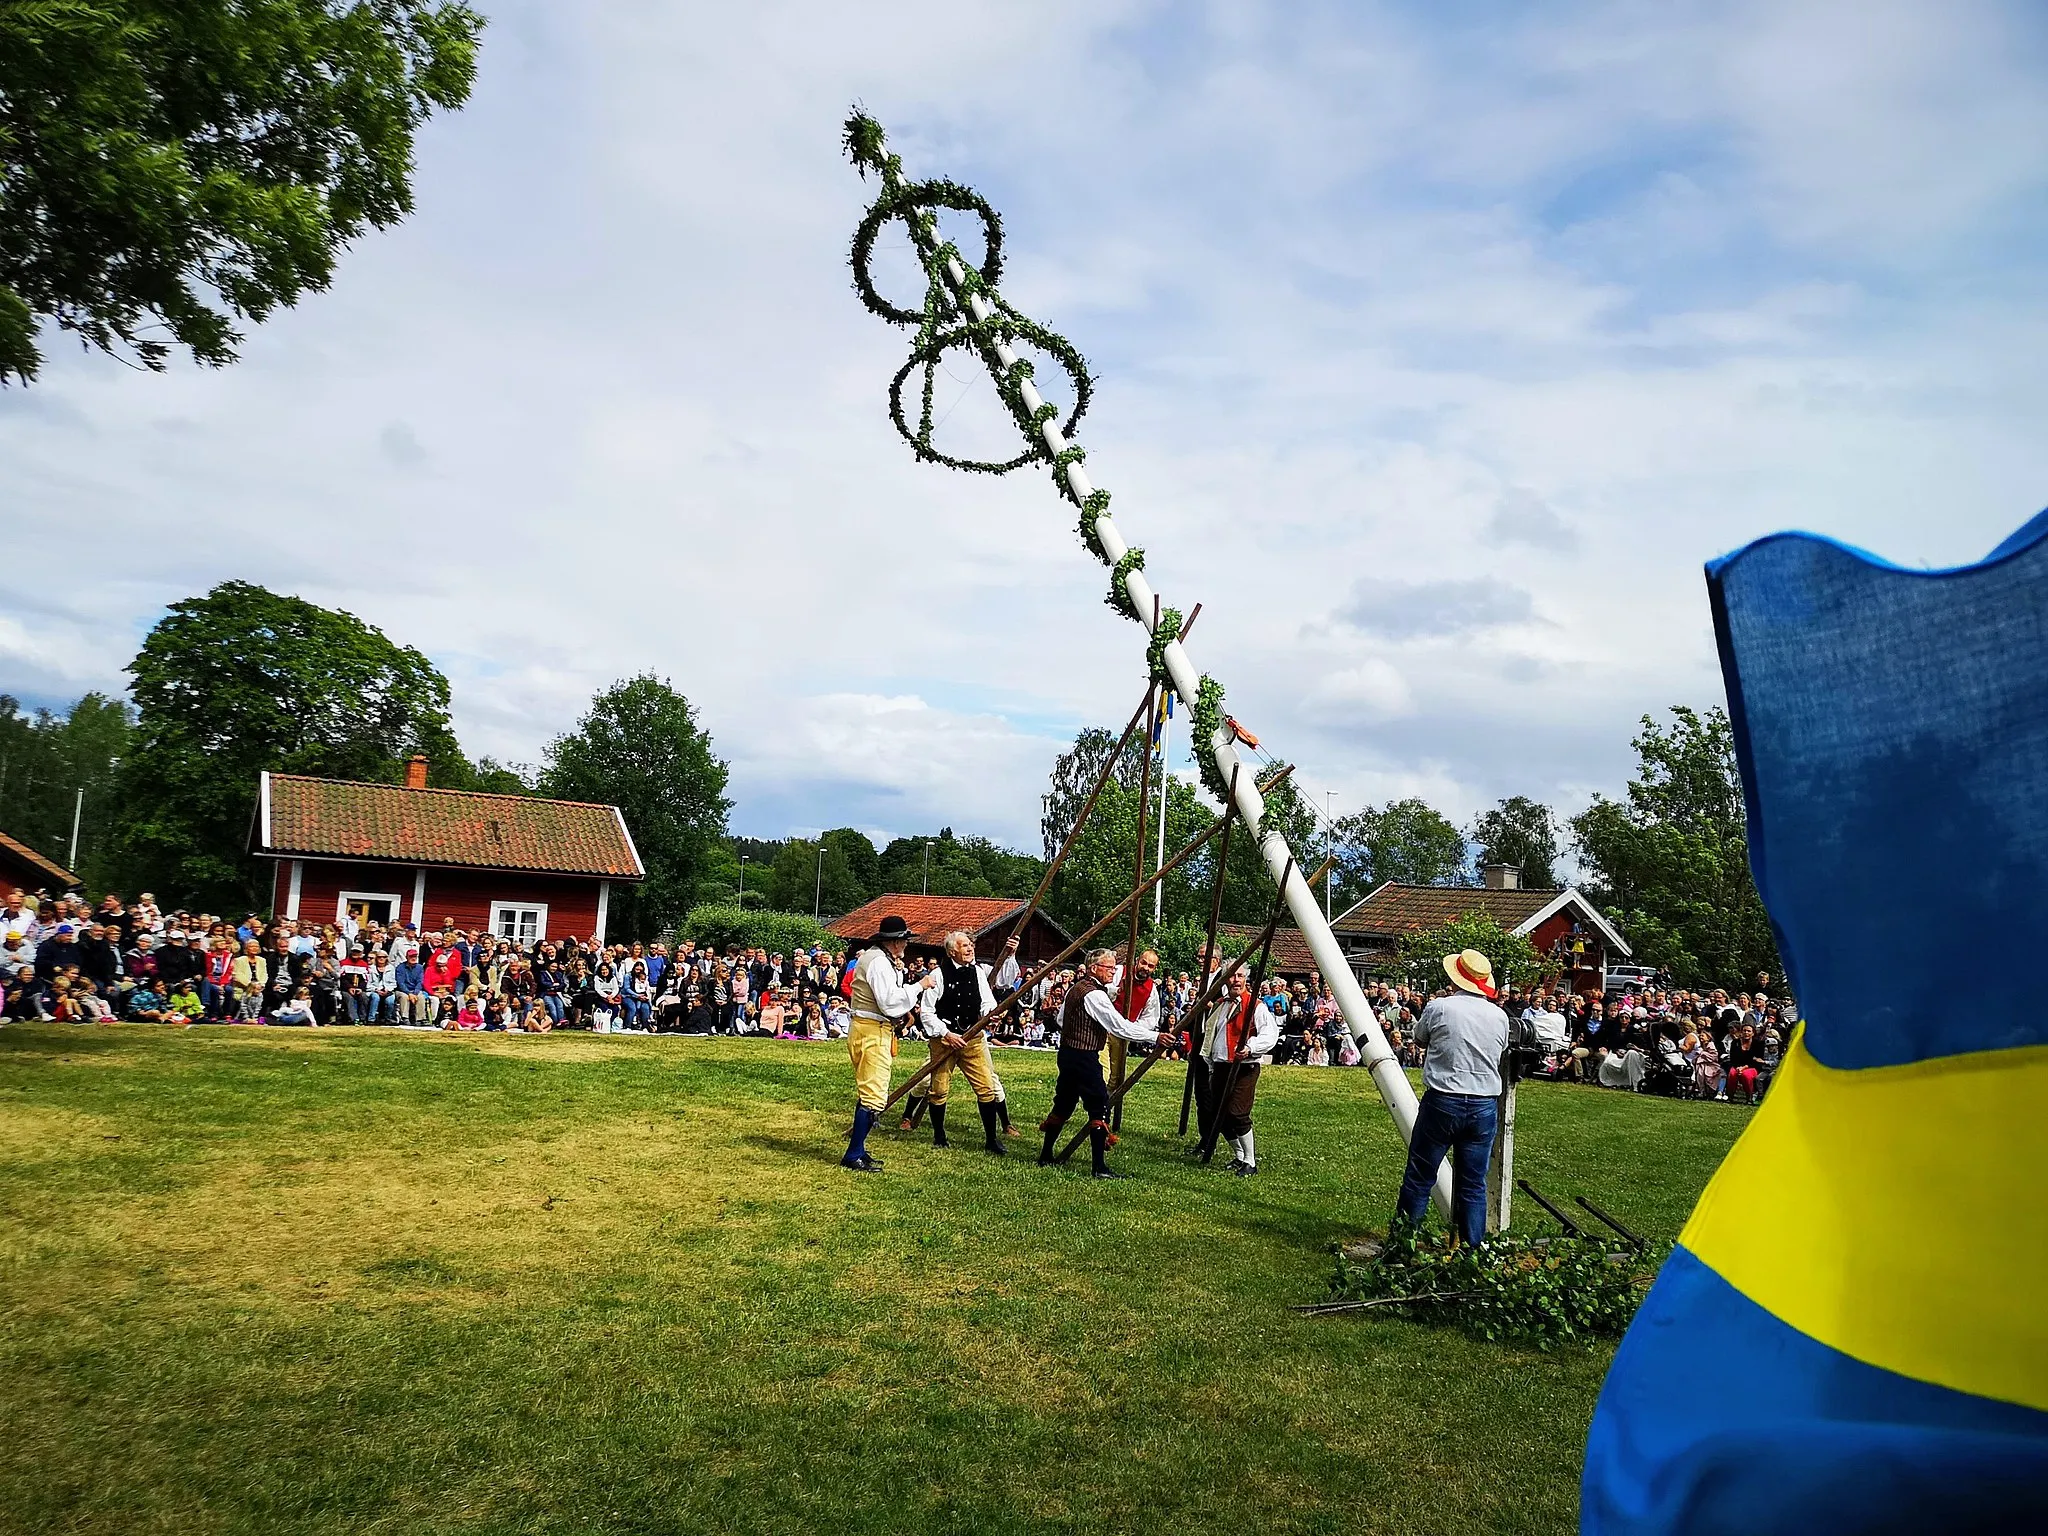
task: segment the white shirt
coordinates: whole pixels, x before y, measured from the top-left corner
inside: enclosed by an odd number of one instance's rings
[[[922,988],[906,986],[896,965],[885,948],[876,944],[865,951],[856,963],[853,987],[854,1017],[887,1023],[903,1018],[919,1006]],[[872,1007],[862,1007],[864,993]]]
[[[1156,1029],[1147,1029],[1140,1023],[1125,1019],[1115,1006],[1113,990],[1105,987],[1091,990],[1084,1000],[1084,1011],[1109,1034],[1133,1043],[1148,1044],[1155,1041],[1158,1033]]]
[[[941,968],[937,973],[940,979],[937,985],[923,992],[919,1004],[922,1032],[928,1039],[941,1039],[953,1028],[938,1016],[935,1008],[947,989]],[[997,1003],[990,982],[990,967],[985,963],[977,963],[975,967],[979,988],[978,1017],[985,1017],[995,1009]],[[1004,963],[1005,976],[998,981],[1002,985],[1014,985],[1018,972],[1012,956]]]
[[[1533,1009],[1526,1016],[1533,1027],[1540,1043],[1550,1050],[1560,1049],[1568,1044],[1569,1038],[1565,1018],[1560,1014],[1551,1010]]]
[[[1250,1028],[1238,1060],[1248,1063],[1261,1062],[1273,1049],[1280,1037],[1280,1023],[1262,1001],[1255,1001]],[[1202,1054],[1211,1062],[1228,1063],[1231,1059],[1226,1025],[1233,1015],[1237,1000],[1231,996],[1212,1008],[1205,1021]]]

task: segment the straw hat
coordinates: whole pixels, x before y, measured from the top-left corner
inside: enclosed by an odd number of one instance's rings
[[[1468,949],[1457,954],[1443,957],[1442,965],[1453,986],[1493,1001],[1498,996],[1490,963],[1485,955],[1475,950]]]

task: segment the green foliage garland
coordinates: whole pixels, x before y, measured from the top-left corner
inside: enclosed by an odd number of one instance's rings
[[[1147,653],[1149,673],[1156,684],[1170,682],[1166,669],[1164,653],[1167,646],[1179,636],[1183,622],[1182,614],[1177,608],[1163,607],[1152,633]]]
[[[1556,1237],[1540,1243],[1509,1233],[1498,1234],[1476,1249],[1397,1223],[1379,1254],[1363,1262],[1339,1254],[1331,1298],[1337,1302],[1408,1298],[1398,1309],[1417,1321],[1453,1323],[1487,1341],[1526,1344],[1545,1351],[1565,1342],[1618,1337],[1625,1331],[1655,1273],[1661,1255],[1615,1252],[1593,1238]]]
[[[890,419],[919,458],[969,472],[1003,474],[1034,461],[1051,462],[1038,427],[1059,414],[1049,403],[1028,409],[1020,385],[1033,372],[1027,359],[1005,366],[996,352],[997,343],[1024,344],[1051,356],[1069,376],[1075,399],[1062,430],[1071,435],[1089,405],[1093,384],[1084,356],[1070,342],[1010,307],[995,289],[1002,271],[1002,233],[999,213],[977,192],[947,179],[905,182],[899,157],[884,152],[885,138],[878,123],[857,110],[846,120],[843,143],[861,173],[876,172],[883,189],[857,228],[850,257],[856,291],[867,309],[891,323],[916,329],[911,354],[890,385]],[[973,350],[987,366],[1004,403],[1027,440],[1023,453],[1004,461],[966,460],[942,452],[933,445],[935,377],[948,350]],[[922,309],[910,310],[886,300],[873,281],[870,265],[880,230],[900,219],[928,279]],[[986,249],[978,266],[938,235],[938,210],[974,213],[981,221]],[[911,425],[904,401],[905,385],[922,370],[916,426]],[[976,319],[965,302],[969,294],[979,295],[992,311],[986,319]],[[957,261],[963,275],[956,282],[950,268]]]
[[[1079,530],[1085,545],[1096,558],[1106,564],[1112,563],[1096,527],[1097,521],[1106,514],[1111,496],[1106,490],[1095,489],[1082,505]]]
[[[1213,743],[1218,733],[1224,729],[1223,714],[1224,689],[1206,672],[1201,678],[1191,714],[1193,726],[1193,750],[1203,786],[1228,809],[1230,796],[1229,787],[1214,760]]]
[[[1143,569],[1145,561],[1143,548],[1133,546],[1115,564],[1105,602],[1111,608],[1129,618],[1142,621],[1142,616],[1130,598],[1126,585],[1126,577],[1131,571]]]
[[[1062,495],[1081,506],[1077,531],[1095,557],[1113,566],[1107,605],[1139,624],[1148,621],[1125,589],[1129,572],[1143,568],[1143,549],[1132,547],[1113,563],[1096,529],[1111,500],[1101,488],[1079,499],[1068,479],[1068,466],[1085,461],[1085,449],[1071,442],[1055,454],[1045,446],[1041,425],[1059,414],[1049,402],[1027,409],[1021,384],[1033,374],[1028,359],[1005,364],[995,348],[1022,343],[1051,356],[1067,373],[1076,394],[1061,433],[1070,439],[1091,400],[1093,382],[1081,353],[1064,338],[1015,311],[996,290],[1002,271],[1002,223],[995,209],[974,190],[945,179],[909,182],[879,123],[856,106],[844,123],[844,150],[862,175],[876,174],[882,189],[856,229],[850,257],[856,291],[869,311],[893,324],[915,328],[911,355],[890,383],[890,420],[919,458],[972,472],[1002,474],[1033,462],[1046,462]],[[968,349],[981,357],[1027,443],[1020,455],[1005,461],[962,460],[942,452],[933,445],[935,375],[946,351]],[[913,310],[893,304],[876,287],[869,269],[880,231],[893,220],[901,220],[928,280],[922,308]],[[1212,743],[1222,724],[1222,687],[1205,675],[1193,711],[1201,783],[1219,800],[1228,800],[1228,786],[1213,762]],[[976,265],[938,235],[939,210],[974,214],[981,222],[986,250]],[[1152,676],[1162,678],[1164,648],[1180,633],[1181,615],[1166,608],[1147,649]],[[904,402],[905,387],[922,370],[916,423]],[[977,321],[967,301],[977,294],[991,313]]]

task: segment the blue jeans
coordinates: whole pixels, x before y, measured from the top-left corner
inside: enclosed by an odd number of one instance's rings
[[[560,1026],[565,1019],[566,1011],[563,999],[557,994],[542,994],[541,1001],[554,1025]]]
[[[651,1004],[644,998],[626,997],[621,1000],[626,1027],[642,1029],[648,1028],[651,1022]]]
[[[1425,1213],[1438,1169],[1448,1151],[1453,1155],[1453,1222],[1463,1241],[1475,1246],[1484,1240],[1487,1171],[1498,1122],[1498,1102],[1494,1097],[1443,1093],[1426,1088],[1421,1101],[1397,1206],[1398,1217],[1418,1224]]]

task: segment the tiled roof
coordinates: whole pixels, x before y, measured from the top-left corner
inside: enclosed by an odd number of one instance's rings
[[[44,873],[61,887],[81,884],[80,877],[16,839],[0,832],[0,849],[34,869]]]
[[[331,856],[423,864],[585,875],[628,880],[641,879],[645,873],[619,812],[612,806],[537,798],[266,774],[252,851],[261,854]]]
[[[930,896],[893,893],[879,896],[828,925],[831,932],[843,939],[865,941],[873,938],[886,915],[900,915],[912,931],[911,943],[938,948],[947,934],[959,929],[976,936],[1021,911],[1025,904],[1021,899]],[[1050,922],[1041,909],[1038,916]]]
[[[1269,967],[1272,972],[1289,977],[1302,976],[1319,970],[1304,936],[1297,927],[1281,926],[1275,932]],[[1263,932],[1263,925],[1219,924],[1219,934],[1226,934],[1247,942],[1254,940]]]
[[[1497,890],[1480,887],[1446,887],[1411,885],[1388,882],[1336,919],[1332,929],[1341,934],[1367,934],[1399,936],[1441,925],[1471,913],[1483,913],[1511,932],[1561,895],[1558,889],[1519,889]]]

